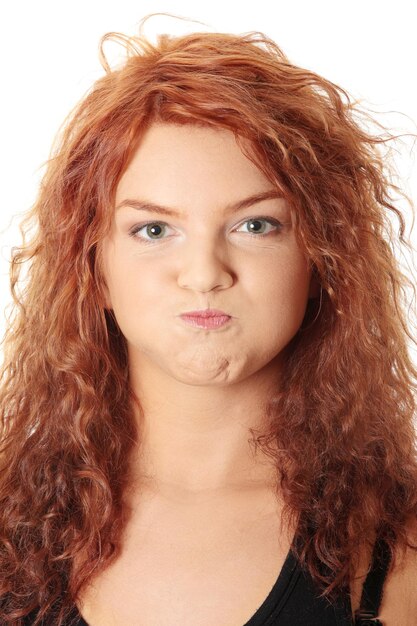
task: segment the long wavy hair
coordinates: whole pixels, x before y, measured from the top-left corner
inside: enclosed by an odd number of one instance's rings
[[[21,625],[22,617],[37,609],[34,625],[50,614],[59,626],[70,614],[81,588],[120,554],[122,532],[128,518],[124,495],[130,484],[131,457],[140,440],[132,403],[141,403],[130,388],[126,342],[111,311],[104,307],[101,244],[111,225],[116,188],[145,130],[155,121],[230,129],[246,154],[284,194],[293,209],[296,237],[310,260],[320,287],[320,298],[309,300],[303,324],[285,351],[284,379],[269,402],[267,431],[253,432],[254,440],[277,464],[277,491],[285,501],[284,516],[297,522],[297,556],[330,601],[346,591],[365,538],[384,537],[392,551],[408,546],[407,521],[417,519],[417,466],[414,416],[417,373],[410,354],[409,341],[415,342],[406,310],[407,290],[414,285],[401,269],[395,250],[413,249],[405,234],[406,220],[391,193],[413,201],[393,182],[392,166],[380,147],[397,138],[376,122],[386,134],[365,130],[362,118],[372,119],[344,89],[315,73],[292,64],[276,43],[258,31],[238,35],[214,32],[199,32],[174,37],[163,34],[153,44],[140,32],[137,37],[108,32],[100,41],[100,58],[105,71],[67,117],[56,136],[36,200],[21,223],[22,245],[12,249],[10,283],[13,300],[3,343],[4,356],[0,393],[1,430],[0,469],[0,623]],[[107,38],[125,45],[125,61],[112,69],[102,50]]]

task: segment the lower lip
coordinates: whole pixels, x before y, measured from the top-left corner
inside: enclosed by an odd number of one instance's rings
[[[231,318],[230,316],[218,316],[206,317],[190,316],[182,315],[181,318],[188,324],[195,327],[206,329],[213,329],[218,328],[225,325]]]

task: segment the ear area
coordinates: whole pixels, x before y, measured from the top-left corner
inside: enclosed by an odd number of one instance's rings
[[[103,309],[112,310],[112,304],[109,289],[103,279],[97,286],[97,292],[98,302],[99,306],[103,308]]]
[[[103,242],[101,241],[97,244],[96,251],[96,259],[97,263],[96,268],[96,286],[98,294],[99,305],[105,309],[112,310],[112,303],[109,289],[106,282],[105,273],[103,265]]]
[[[102,295],[102,299],[103,303],[105,309],[110,310],[112,310],[112,304],[109,291],[107,285],[103,285],[102,291],[103,291]]]
[[[313,272],[311,277],[309,291],[308,295],[309,299],[319,298],[320,297],[320,293],[321,287],[320,283],[314,272]]]

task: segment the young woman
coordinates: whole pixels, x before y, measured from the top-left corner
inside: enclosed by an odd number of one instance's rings
[[[394,190],[380,146],[391,139],[367,133],[355,119],[358,108],[343,89],[314,73],[293,65],[275,43],[261,34],[195,33],[180,37],[160,36],[154,46],[143,37],[115,37],[128,45],[126,63],[113,70],[102,57],[106,73],[73,111],[55,146],[27,225],[36,225],[34,235],[12,254],[11,286],[16,308],[5,335],[1,399],[2,423],[0,497],[0,624],[120,626],[238,626],[376,624],[410,626],[417,620],[417,465],[414,428],[416,371],[406,344],[411,332],[402,297],[407,282],[391,249],[394,241],[405,247],[404,218],[389,194]],[[400,223],[398,236],[389,225],[392,214]],[[27,265],[25,284],[19,271]]]

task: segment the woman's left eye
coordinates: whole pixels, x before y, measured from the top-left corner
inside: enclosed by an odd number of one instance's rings
[[[247,224],[251,224],[252,228],[248,234],[255,235],[266,236],[270,234],[271,230],[267,232],[264,230],[260,231],[259,226],[262,227],[262,222],[268,224],[273,227],[272,232],[276,233],[277,230],[278,232],[283,228],[283,224],[277,220],[272,218],[260,217],[258,218],[251,218],[242,223],[243,225]]]
[[[265,237],[271,234],[278,234],[282,229],[284,225],[274,218],[260,217],[246,219],[239,227],[245,226],[246,224],[250,224],[249,230],[245,233],[256,237]],[[147,242],[155,242],[162,239],[166,239],[162,235],[165,229],[168,225],[164,222],[155,221],[137,225],[129,231],[129,235]],[[139,237],[138,234],[141,230],[145,229],[145,233],[151,238],[144,237],[142,233]],[[265,233],[265,230],[268,226],[273,227]],[[155,238],[151,237],[153,234]]]

